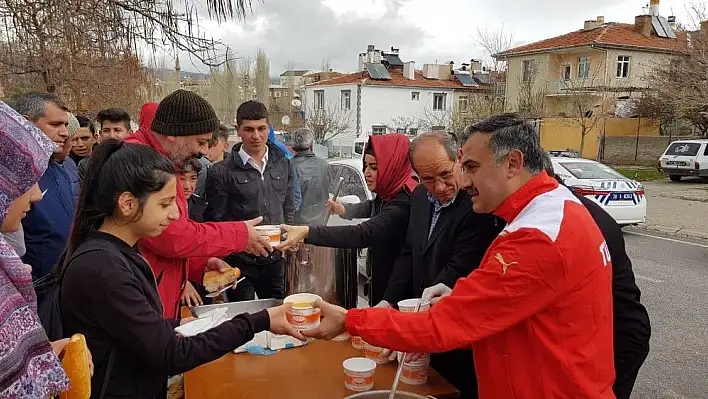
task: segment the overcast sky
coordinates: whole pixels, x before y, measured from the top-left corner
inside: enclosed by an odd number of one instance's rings
[[[284,72],[289,61],[298,69],[319,70],[322,58],[329,57],[333,70],[341,72],[353,72],[357,67],[357,55],[365,50],[368,44],[374,44],[378,49],[386,50],[393,46],[399,48],[402,61],[414,60],[419,67],[426,63],[453,61],[457,64],[486,55],[475,41],[477,28],[497,29],[503,25],[510,32],[518,45],[558,35],[582,28],[583,21],[603,15],[607,21],[633,23],[635,16],[641,13],[648,0],[498,0],[488,1],[454,0],[254,0],[253,11],[244,22],[229,22],[220,26],[209,22],[205,30],[229,45],[241,56],[254,56],[257,48],[262,47],[270,58],[272,77]],[[686,8],[693,0],[661,0],[661,12],[662,16],[677,15],[680,21],[687,19]],[[205,68],[195,68],[189,61],[182,59],[183,70],[207,72]]]

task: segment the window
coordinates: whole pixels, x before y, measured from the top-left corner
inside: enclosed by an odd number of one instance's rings
[[[572,72],[571,65],[567,64],[568,65],[564,65],[562,71],[562,76],[565,81],[570,81],[572,77]]]
[[[467,111],[469,107],[469,98],[466,96],[460,96],[458,100],[458,104],[459,112],[467,112]]]
[[[623,176],[609,167],[602,164],[590,162],[558,162],[576,178],[581,179],[613,179],[622,178]]]
[[[630,57],[628,56],[618,56],[617,65],[617,78],[626,78],[629,76],[630,62]]]
[[[522,61],[522,68],[521,72],[522,76],[522,82],[525,83],[530,83],[533,79],[535,72],[535,61],[533,60],[526,60]]]
[[[351,90],[342,90],[341,93],[341,109],[344,110],[350,110],[351,108]]]
[[[418,132],[418,128],[410,128],[409,131],[409,135],[413,136],[417,136]]]
[[[444,111],[446,107],[445,101],[446,99],[446,93],[434,93],[433,98],[433,110],[436,111]]]
[[[412,92],[411,95],[411,100],[414,101],[418,101],[420,96],[420,93],[418,92]]]
[[[701,143],[674,142],[669,146],[664,155],[681,156],[696,156],[700,149]]]
[[[325,98],[324,94],[324,90],[315,90],[314,93],[314,108],[320,110],[324,109],[324,98]]]
[[[375,125],[373,126],[372,127],[372,135],[382,135],[386,134],[386,130],[387,132],[386,126],[379,125]]]
[[[362,175],[362,172],[350,166],[342,165],[342,172],[341,176],[343,179],[339,195],[341,196],[356,195],[359,199],[361,203],[367,200],[365,189],[366,185]],[[330,179],[330,187],[334,187],[336,185]],[[332,177],[336,178],[336,174]]]
[[[445,131],[447,127],[438,125],[439,126],[431,126],[431,131]]]
[[[288,91],[285,91],[282,93],[283,97],[288,97],[289,95]]]
[[[406,128],[397,128],[396,131],[396,133],[402,134],[406,134]]]
[[[589,77],[590,71],[590,58],[586,56],[582,56],[584,57],[579,57],[578,62],[578,77],[581,78],[585,79]]]
[[[277,98],[281,97],[281,92],[279,91],[275,91],[274,95],[275,93],[274,97]]]

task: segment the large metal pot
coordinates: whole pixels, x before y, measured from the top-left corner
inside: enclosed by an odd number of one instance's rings
[[[345,399],[388,399],[390,394],[390,390],[379,390],[373,391],[359,393],[346,397]],[[418,394],[407,392],[397,391],[395,395],[395,399],[436,399],[432,396],[423,396]]]
[[[286,262],[286,295],[304,292],[320,295],[325,301],[339,305],[346,308],[355,308],[357,304],[358,289],[357,260],[357,250],[322,247],[307,244],[301,245],[297,251],[287,251],[285,256]]]

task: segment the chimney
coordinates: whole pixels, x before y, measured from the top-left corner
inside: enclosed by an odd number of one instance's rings
[[[667,21],[672,29],[675,31],[677,29],[676,16],[669,16],[667,19]]]
[[[660,0],[650,0],[650,15],[655,16],[659,16],[659,8]]]
[[[635,21],[634,28],[635,32],[642,34],[643,36],[650,37],[653,29],[652,26],[651,15],[640,15],[635,17]]]
[[[603,16],[598,16],[596,20],[597,25],[599,26],[604,24],[605,22],[605,17]]]
[[[700,24],[700,32],[704,32],[702,33],[708,32],[708,20],[704,21],[701,21]]]
[[[411,80],[415,80],[415,63],[414,61],[410,61],[405,63],[404,62],[403,71],[403,76],[407,79]]]
[[[596,28],[598,25],[596,20],[586,20],[584,23],[584,30],[590,30]]]
[[[364,69],[364,63],[368,61],[366,61],[367,53],[360,53],[358,59],[358,67],[357,71],[361,73]]]
[[[482,62],[481,60],[471,59],[470,62],[470,71],[474,72],[478,72],[482,70],[483,67]]]

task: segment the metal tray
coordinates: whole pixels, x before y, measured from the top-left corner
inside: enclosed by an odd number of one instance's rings
[[[227,308],[227,313],[229,317],[233,317],[239,314],[246,313],[254,313],[279,305],[280,301],[270,298],[272,299],[265,299],[217,304],[198,306],[191,308],[192,313],[196,318],[203,314],[217,308]]]

